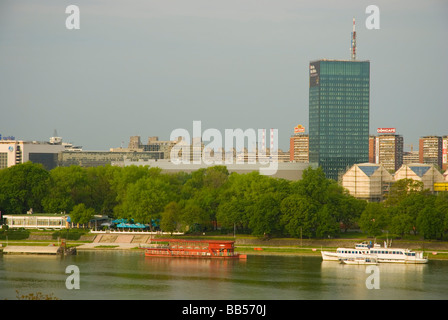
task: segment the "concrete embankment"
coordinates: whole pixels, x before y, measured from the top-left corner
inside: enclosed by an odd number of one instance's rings
[[[141,235],[123,234],[119,235],[107,234],[101,234],[96,236],[92,242],[90,243],[83,244],[77,247],[78,250],[106,249],[120,250],[125,249],[130,249],[137,248],[146,244],[150,242],[150,235]]]
[[[341,247],[354,248],[355,244],[367,240],[355,239],[332,239],[324,240],[302,239],[304,240],[296,239],[269,239],[267,240],[255,239],[237,238],[235,244],[237,247],[238,245],[245,246],[255,246],[260,247],[267,246],[278,247],[295,246],[320,249],[321,248],[334,248]],[[414,241],[394,240],[392,243],[392,247],[399,248],[406,248],[418,250],[448,250],[448,242],[432,241]],[[377,243],[383,245],[383,241],[377,241]]]

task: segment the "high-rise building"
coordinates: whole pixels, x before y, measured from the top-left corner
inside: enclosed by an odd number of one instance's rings
[[[378,163],[382,164],[388,171],[395,172],[402,166],[403,162],[403,136],[396,134],[388,134],[384,135],[380,135],[377,139],[379,143],[379,161]]]
[[[308,134],[300,133],[296,133],[290,137],[290,142],[289,161],[294,162],[308,163],[309,161],[309,136]]]
[[[344,60],[326,60],[311,61],[309,68],[309,124],[310,162],[321,166],[327,177],[335,180],[354,164],[369,162],[369,112],[370,78],[370,61]]]
[[[420,163],[428,164],[432,164],[436,165],[440,169],[442,169],[442,137],[438,136],[424,136],[419,139],[419,157]]]
[[[301,125],[299,125],[294,128],[294,134],[290,138],[289,162],[294,162],[309,163],[309,135],[305,133],[305,128]]]
[[[374,148],[374,163],[378,164],[382,164],[385,169],[391,172],[395,172],[400,168],[403,163],[403,137],[400,135],[392,133],[387,133],[385,134],[380,134],[375,137]],[[379,127],[378,132],[381,132],[380,129]],[[395,129],[392,131],[395,132]]]

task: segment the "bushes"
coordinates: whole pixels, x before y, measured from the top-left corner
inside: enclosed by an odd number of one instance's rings
[[[16,230],[6,228],[2,228],[0,232],[0,240],[6,240],[6,238],[9,240],[23,240],[28,238],[30,233],[30,232],[24,229],[20,229]]]
[[[74,240],[79,240],[80,238],[84,233],[77,230],[74,230],[70,229],[72,230],[67,230],[57,231],[52,234],[52,239],[56,239],[61,238],[59,239]]]

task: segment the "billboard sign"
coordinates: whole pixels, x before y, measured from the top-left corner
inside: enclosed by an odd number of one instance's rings
[[[378,128],[377,131],[377,133],[396,133],[396,128]]]
[[[304,133],[305,131],[305,127],[299,124],[300,125],[297,125],[294,129],[294,133]]]
[[[15,140],[15,137],[13,136],[2,136],[2,134],[0,134],[0,140]]]
[[[318,61],[316,62],[314,62],[310,63],[309,69],[310,83],[310,87],[318,86],[319,84],[320,65],[320,62]]]

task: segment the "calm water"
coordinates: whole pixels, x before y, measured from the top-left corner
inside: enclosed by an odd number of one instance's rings
[[[205,299],[229,300],[266,299],[282,300],[299,299],[401,299],[409,300],[438,299],[448,299],[448,261],[431,261],[426,265],[394,265],[384,264],[378,265],[380,289],[367,289],[366,280],[369,276],[366,272],[366,266],[343,265],[336,262],[323,262],[320,257],[262,256],[248,256],[248,261],[151,258],[145,257],[141,251],[90,251],[67,257],[6,255],[0,256],[0,299],[16,300],[16,289],[22,294],[36,293],[51,294],[61,299],[83,300],[104,299],[140,300]],[[76,265],[80,272],[80,289],[67,290],[65,268],[70,265]]]

